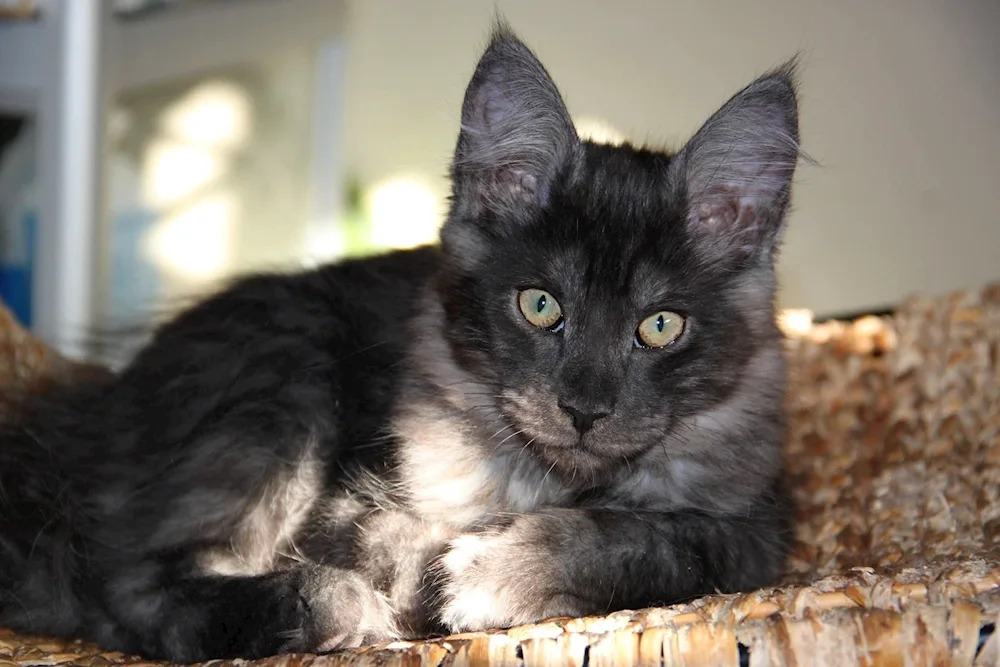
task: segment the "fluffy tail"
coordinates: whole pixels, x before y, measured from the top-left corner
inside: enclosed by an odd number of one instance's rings
[[[27,631],[63,635],[73,635],[79,627],[79,610],[84,607],[75,591],[79,588],[76,578],[88,550],[74,530],[79,512],[73,490],[73,481],[66,473],[67,463],[74,455],[74,435],[79,435],[80,420],[73,417],[88,408],[84,390],[52,386],[46,396],[9,402],[17,409],[6,411],[5,422],[0,428],[0,625]]]

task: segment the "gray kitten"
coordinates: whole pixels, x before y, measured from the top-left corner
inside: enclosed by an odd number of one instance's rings
[[[176,317],[119,375],[65,388],[29,402],[0,445],[0,623],[20,630],[87,637],[110,648],[178,661],[332,649],[399,637],[501,626],[679,601],[715,591],[734,591],[769,584],[780,574],[790,540],[790,507],[781,486],[785,371],[775,313],[775,258],[798,154],[797,110],[791,65],[774,70],[737,94],[676,154],[580,141],[554,83],[533,54],[505,26],[499,26],[468,87],[452,169],[453,195],[440,246],[342,262],[305,274],[251,276]]]

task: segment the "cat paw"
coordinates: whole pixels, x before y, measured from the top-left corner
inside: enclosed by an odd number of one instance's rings
[[[560,578],[558,558],[546,552],[543,544],[536,541],[529,530],[515,522],[508,528],[458,536],[452,541],[437,564],[442,600],[438,613],[439,621],[452,632],[473,631],[531,623],[555,617],[582,615],[586,611],[582,602],[574,596],[557,592],[555,584]]]
[[[256,658],[291,653],[315,653],[355,647],[368,643],[398,638],[393,611],[384,597],[378,593],[358,573],[322,566],[304,566],[258,578],[235,578],[222,584],[231,592],[208,626],[224,630],[211,635],[217,644],[205,652],[210,657]]]
[[[303,592],[311,608],[310,651],[319,653],[348,648],[352,648],[371,643],[398,639],[401,634],[395,623],[395,614],[386,597],[378,592],[357,573],[331,568],[316,568],[304,587]]]
[[[196,662],[219,658],[240,658],[255,659],[279,654],[308,651],[312,642],[313,615],[307,600],[302,594],[299,579],[292,573],[274,573],[258,577],[224,577],[203,582],[189,594],[189,599],[211,591],[211,605],[202,613],[179,614],[162,628],[164,654],[176,662]]]
[[[503,626],[509,622],[509,600],[502,582],[490,581],[487,574],[489,554],[500,546],[502,540],[496,535],[482,534],[461,536],[453,540],[440,562],[441,569],[445,579],[443,590],[444,603],[439,612],[440,620],[452,631],[477,630]]]
[[[289,587],[285,595],[278,598],[279,602],[271,607],[271,640],[267,639],[268,631],[264,632],[258,641],[260,645],[256,648],[256,652],[265,655],[305,652],[310,650],[313,640],[311,636],[312,616],[309,605],[297,589]]]

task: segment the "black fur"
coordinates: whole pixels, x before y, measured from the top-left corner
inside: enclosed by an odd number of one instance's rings
[[[784,368],[774,314],[774,263],[798,152],[797,112],[791,66],[775,70],[737,95],[677,154],[579,141],[554,83],[526,46],[501,25],[469,85],[452,172],[454,195],[440,248],[426,248],[333,265],[305,274],[250,277],[176,317],[121,373],[31,399],[0,442],[0,623],[22,630],[91,638],[110,648],[179,661],[328,649],[440,630],[464,630],[676,601],[717,590],[739,590],[767,584],[778,576],[789,542],[789,507],[780,483]],[[636,326],[658,310],[678,313],[686,323],[678,340],[660,350],[636,345]],[[528,288],[544,289],[562,308],[563,322],[553,331],[534,327],[518,309],[518,292]]]

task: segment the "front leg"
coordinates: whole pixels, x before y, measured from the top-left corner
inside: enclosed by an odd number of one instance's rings
[[[737,515],[712,515],[691,511],[660,513],[599,509],[557,509],[515,516],[508,524],[456,537],[437,565],[443,601],[438,614],[444,626],[456,632],[531,623],[557,616],[580,616],[677,602],[718,591],[731,592],[770,585],[780,574],[791,537],[786,512],[772,506]]]
[[[104,604],[89,614],[85,633],[106,647],[184,663],[226,658],[260,658],[288,652],[325,651],[398,638],[391,606],[357,571],[300,563],[289,568],[256,575],[185,575],[183,569],[149,561],[122,567],[104,581]],[[109,616],[123,619],[120,624],[108,623]]]

